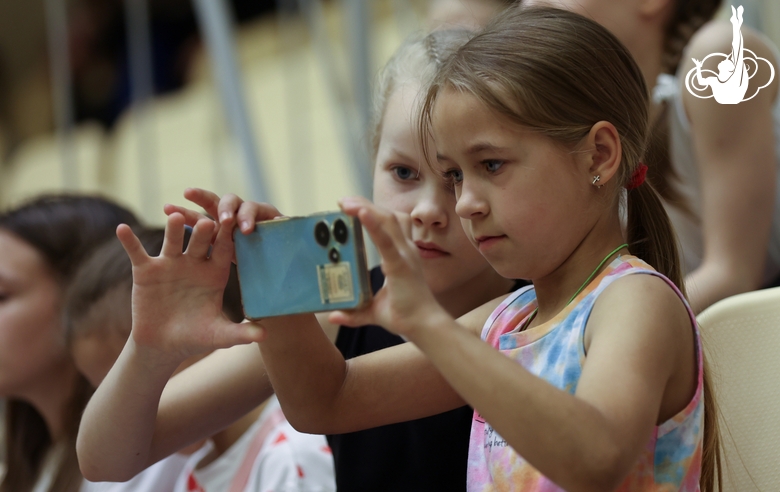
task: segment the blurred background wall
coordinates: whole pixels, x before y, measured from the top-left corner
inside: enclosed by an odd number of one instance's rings
[[[184,203],[181,194],[188,185],[208,188],[219,193],[234,192],[242,196],[256,196],[247,167],[246,149],[231,128],[203,35],[193,0],[3,0],[0,4],[0,206],[6,206],[42,192],[69,190],[102,193],[131,207],[152,224],[163,223],[162,203]],[[370,190],[370,84],[377,71],[406,36],[429,27],[429,13],[448,3],[459,3],[476,16],[480,0],[322,0],[212,0],[228,6],[232,39],[257,165],[260,169],[266,198],[287,214],[301,214],[336,208],[336,199],[347,194],[368,194]],[[146,6],[150,97],[133,106],[135,72],[129,51],[132,29],[128,27],[127,7],[134,3]],[[780,45],[780,0],[744,0],[747,20]],[[58,114],[50,53],[60,49],[69,58],[71,127],[62,125],[62,110]],[[51,8],[58,3],[63,9],[67,42],[51,44]]]
[[[125,6],[121,0],[58,0],[66,5],[74,125],[68,141],[77,178],[70,189],[106,194],[130,206],[154,224],[162,221],[161,205],[166,202],[182,203],[181,194],[186,186],[202,186],[224,194],[228,191],[251,197],[241,146],[230,129],[192,2],[184,0],[149,0],[148,11],[154,98],[142,106],[132,106],[132,79]],[[227,0],[247,112],[262,165],[269,199],[290,215],[335,208],[337,197],[362,191],[354,172],[355,160],[369,167],[367,122],[361,118],[353,65],[354,26],[348,1]],[[62,167],[64,147],[57,133],[44,0],[8,0],[0,5],[0,200],[6,206],[38,193],[68,188]],[[369,65],[362,68],[370,78],[407,34],[420,29],[427,6],[420,2],[391,0],[365,3],[363,27]]]

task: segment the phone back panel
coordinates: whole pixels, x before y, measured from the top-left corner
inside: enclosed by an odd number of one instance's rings
[[[257,319],[281,315],[358,308],[370,301],[371,293],[361,226],[357,219],[338,212],[330,212],[310,216],[285,218],[257,223],[254,231],[246,236],[237,229],[234,233],[235,250],[243,306],[246,318]],[[347,239],[342,243],[334,238],[333,225],[339,218],[347,225]],[[322,222],[326,223],[330,234],[326,245],[321,245],[315,236],[315,227]]]

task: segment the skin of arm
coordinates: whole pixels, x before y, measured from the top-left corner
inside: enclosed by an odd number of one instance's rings
[[[217,351],[168,380],[168,370],[145,370],[141,354],[131,340],[125,350],[126,354],[117,361],[112,380],[101,394],[107,397],[96,412],[97,418],[106,417],[110,420],[102,431],[105,440],[114,443],[110,453],[100,454],[98,466],[85,472],[91,480],[127,480],[158,461],[192,444],[207,438],[227,427],[261,404],[273,394],[257,344],[241,345]],[[324,321],[323,331],[330,340],[335,339],[338,327]],[[94,461],[85,454],[81,466]]]
[[[759,288],[762,284],[776,193],[777,158],[773,130],[772,107],[777,96],[778,81],[774,80],[771,85],[760,91],[754,99],[734,105],[722,105],[711,99],[699,99],[683,90],[683,102],[691,125],[701,184],[701,220],[704,250],[702,264],[685,278],[691,305],[697,313],[720,299]],[[730,49],[731,25],[721,22],[708,25],[689,44],[689,54],[700,59],[711,53]],[[753,31],[743,28],[744,44],[759,56],[775,61],[771,51]],[[768,81],[769,71],[765,69],[750,80],[749,95]],[[683,73],[693,67],[690,63],[683,68]]]
[[[684,408],[693,396],[697,383],[694,345],[690,320],[682,302],[663,280],[645,275],[635,275],[619,279],[604,291],[595,305],[587,326],[585,345],[588,354],[576,394],[571,395],[530,374],[520,365],[481,341],[474,330],[465,329],[436,304],[422,280],[418,262],[411,254],[413,245],[403,238],[390,215],[364,203],[346,205],[342,202],[345,212],[358,215],[380,251],[387,280],[385,287],[369,308],[356,312],[335,312],[330,320],[356,325],[368,322],[379,323],[406,337],[420,349],[456,392],[479,411],[504,439],[537,469],[568,491],[602,491],[615,489],[630,471],[637,456],[645,446],[655,424],[671,417]],[[358,374],[347,376],[365,392],[377,392],[396,376],[388,366],[362,382]],[[420,393],[402,395],[411,406]],[[386,401],[392,406],[397,396],[392,391]]]
[[[258,406],[274,393],[266,372],[257,343],[219,350],[171,379],[166,385],[159,402],[159,409],[151,442],[150,458],[155,462],[192,443],[210,436],[231,424]],[[316,314],[317,321],[326,337],[333,343],[338,332],[338,327],[327,322],[327,315]],[[136,424],[135,432],[140,430]]]
[[[253,345],[244,345],[217,351],[169,380],[171,373],[170,366],[149,364],[143,353],[131,338],[95,397],[94,402],[85,414],[86,431],[95,430],[95,434],[85,433],[80,436],[78,444],[82,473],[92,481],[127,481],[152,464],[181,449],[219,432],[260,404],[273,393],[264,371],[257,347]],[[111,452],[105,452],[105,445]]]
[[[148,466],[193,443],[206,438],[227,427],[260,405],[274,393],[266,372],[257,343],[219,350],[171,379],[167,384],[161,396],[156,420],[153,424],[153,433],[149,439],[150,445]],[[326,314],[317,314],[316,318],[322,331],[331,342],[335,341],[339,327],[328,322]],[[132,416],[128,420],[134,423],[127,428],[140,435],[144,430]]]
[[[267,331],[267,337],[260,347],[270,377],[289,422],[300,432],[327,434],[352,432],[368,428],[435,415],[465,405],[464,400],[453,390],[427,358],[412,344],[403,344],[345,361],[339,351],[329,342],[310,315],[263,320],[263,324]],[[459,329],[478,334],[487,318],[505,296],[488,303],[459,318]]]

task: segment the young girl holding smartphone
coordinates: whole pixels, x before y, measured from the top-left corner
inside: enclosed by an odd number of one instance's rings
[[[506,277],[532,278],[534,286],[507,297],[483,325],[484,317],[469,315],[456,322],[438,306],[422,281],[418,263],[394,216],[361,199],[343,200],[342,209],[359,217],[382,253],[386,285],[366,310],[331,314],[331,321],[349,325],[381,323],[415,343],[345,362],[317,336],[316,325],[301,318],[265,320],[258,338],[272,382],[291,422],[304,431],[344,431],[439,412],[465,401],[475,407],[469,462],[469,490],[573,491],[580,490],[713,490],[718,444],[716,422],[696,321],[684,297],[674,235],[658,195],[644,177],[643,153],[647,130],[647,92],[642,74],[626,49],[602,27],[575,14],[553,9],[515,9],[462,47],[440,70],[424,103],[422,128],[432,128],[440,170],[456,189],[458,212],[471,239],[496,270]],[[627,207],[627,239],[621,230],[621,202]]]
[[[171,380],[167,365],[151,367],[127,355],[131,345],[140,342],[136,356],[153,354],[167,361],[177,360],[181,347],[163,339],[166,330],[173,330],[172,318],[157,318],[157,325],[147,334],[161,335],[156,341],[144,340],[143,328],[134,328],[133,340],[96,394],[84,418],[84,430],[80,443],[80,459],[86,475],[94,479],[124,479],[183,446],[214,432],[252,409],[272,393],[257,346],[239,347],[210,356]],[[409,216],[408,228],[422,261],[425,280],[447,311],[457,317],[513,289],[515,282],[499,276],[469,242],[455,213],[455,195],[423,160],[421,146],[415,131],[415,103],[443,61],[470,37],[469,31],[440,31],[402,46],[380,75],[375,100],[376,127],[373,142],[376,161],[374,176],[374,200],[385,208]],[[387,490],[464,490],[472,409],[463,405],[441,415],[347,434],[333,433],[328,437],[334,453],[338,491]],[[374,325],[357,329],[337,327],[320,316],[320,323],[346,359],[404,343],[402,338]],[[236,197],[227,197],[218,210],[219,197],[203,190],[188,190],[185,195],[206,209],[215,218],[225,213],[248,233],[253,229],[256,216],[265,212],[266,208],[248,202],[237,216],[233,213],[241,201]],[[188,314],[189,321],[176,323],[193,323],[180,334],[186,338],[213,328],[202,304]],[[187,221],[194,225],[199,216],[181,208],[168,206],[166,212],[187,214]],[[378,267],[370,273],[374,290],[380,289],[384,279]],[[146,313],[148,309],[136,302],[135,312]],[[164,310],[180,312],[175,301]]]

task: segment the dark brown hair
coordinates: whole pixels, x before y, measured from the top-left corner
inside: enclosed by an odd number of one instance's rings
[[[65,286],[80,263],[94,247],[114,235],[116,227],[122,223],[134,225],[138,222],[132,213],[117,205],[101,198],[77,196],[43,196],[0,215],[0,229],[10,232],[37,250],[48,264],[56,278]],[[31,490],[40,473],[43,460],[53,443],[43,418],[34,407],[25,401],[10,398],[7,402],[5,423],[6,473],[0,486],[0,492],[25,492]],[[81,413],[91,393],[88,382],[79,376],[63,417],[65,454],[57,470],[51,490],[59,492],[78,491],[82,482],[75,451],[75,442]]]
[[[617,182],[626,187],[644,154],[648,132],[648,92],[643,74],[626,48],[607,30],[595,22],[568,11],[551,8],[510,8],[507,12],[458,50],[442,67],[434,79],[422,105],[420,121],[421,136],[430,131],[431,115],[437,98],[445,87],[470,93],[498,114],[575,152],[597,121],[608,121],[616,127],[622,146],[622,160],[616,176]],[[627,233],[630,250],[684,290],[675,234],[660,197],[651,182],[627,192]],[[707,373],[705,369],[705,409],[704,460],[701,481],[703,491],[711,491],[719,442],[716,423],[717,415]],[[623,193],[619,186],[613,198],[617,207]]]

